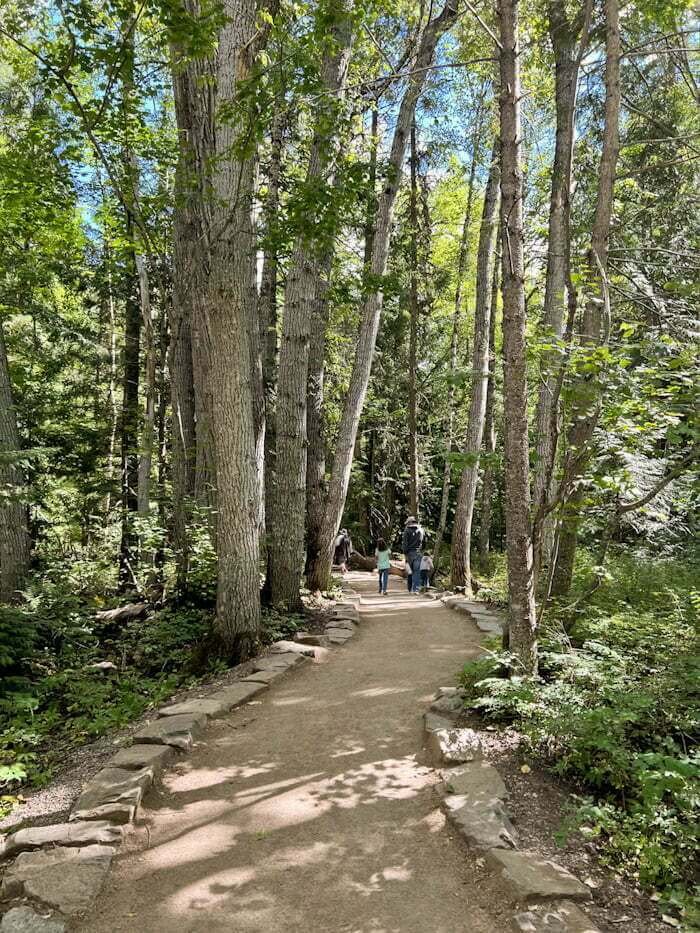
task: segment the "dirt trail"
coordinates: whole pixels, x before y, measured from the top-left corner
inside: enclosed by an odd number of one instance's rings
[[[453,683],[460,662],[478,652],[479,636],[463,618],[432,600],[407,595],[400,580],[391,580],[389,597],[375,595],[376,579],[365,573],[349,575],[363,597],[361,630],[355,639],[332,653],[326,664],[308,664],[273,687],[258,704],[242,708],[208,729],[205,742],[165,777],[164,786],[148,795],[143,825],[134,831],[119,855],[97,909],[78,929],[92,933],[122,931],[196,933],[235,931],[242,933],[450,933],[495,933],[503,928],[482,911],[462,850],[448,837],[432,791],[433,773],[419,763],[422,712],[437,686]]]

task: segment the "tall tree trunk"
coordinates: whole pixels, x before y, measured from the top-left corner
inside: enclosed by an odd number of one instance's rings
[[[115,464],[116,449],[119,420],[119,410],[116,398],[118,374],[117,328],[115,298],[113,283],[111,248],[105,232],[103,239],[103,259],[106,275],[106,300],[108,319],[108,329],[107,346],[108,360],[107,406],[109,425],[109,433],[106,457],[105,477],[107,488],[104,509],[104,521],[105,533],[109,527],[112,505],[113,487],[116,469]]]
[[[187,588],[190,548],[188,529],[196,496],[196,466],[198,455],[199,424],[194,420],[196,411],[193,331],[196,303],[201,299],[202,281],[197,242],[200,228],[195,211],[196,182],[198,167],[195,143],[199,121],[197,100],[195,96],[196,70],[202,66],[196,59],[182,68],[179,50],[172,49],[173,83],[179,146],[175,182],[175,207],[173,219],[173,292],[169,305],[170,329],[169,361],[172,420],[172,493],[173,497],[172,544],[175,556],[178,591],[183,592]]]
[[[409,251],[410,273],[409,298],[409,337],[407,410],[409,458],[409,511],[416,517],[419,513],[419,496],[417,418],[417,353],[419,317],[420,311],[418,289],[418,205],[416,124],[414,118],[411,125],[410,146],[410,186],[409,209],[410,240]]]
[[[20,444],[2,325],[0,321],[0,602],[11,602],[17,599],[19,590],[27,574],[30,558],[30,541],[27,508],[20,498],[25,484],[22,472],[16,461],[20,454]]]
[[[507,560],[510,616],[509,621],[510,648],[520,663],[522,674],[535,674],[537,669],[537,634],[532,569],[527,392],[526,314],[524,289],[522,135],[520,117],[521,92],[519,58],[518,0],[500,0],[500,107],[503,285],[504,432]]]
[[[470,407],[464,451],[467,463],[462,472],[457,500],[452,548],[452,585],[463,587],[471,593],[471,549],[472,523],[484,426],[489,370],[489,341],[490,331],[493,265],[497,235],[500,196],[499,187],[499,145],[497,137],[494,142],[489,173],[484,200],[477,260],[476,290]]]
[[[484,427],[484,438],[483,445],[486,458],[482,479],[482,491],[479,534],[479,555],[482,568],[486,565],[490,548],[493,500],[496,476],[493,460],[496,449],[497,437],[495,412],[496,390],[496,370],[497,360],[495,343],[497,308],[501,267],[500,234],[497,242],[493,273],[489,335],[489,370]]]
[[[552,522],[541,517],[551,493],[552,474],[556,455],[556,440],[552,427],[558,416],[557,386],[563,359],[562,341],[568,298],[567,293],[570,263],[570,200],[575,116],[579,67],[587,43],[591,10],[590,0],[572,25],[569,21],[565,3],[560,0],[552,0],[549,5],[549,29],[555,60],[556,132],[551,187],[546,280],[542,323],[543,339],[557,344],[542,355],[537,405],[535,417],[536,453],[533,487],[533,507],[535,518],[533,536],[533,559],[535,580],[542,561],[547,562],[549,557],[547,542],[552,536],[547,532]]]
[[[318,553],[320,531],[323,517],[326,485],[326,444],[323,407],[324,403],[326,334],[329,320],[328,292],[330,285],[332,258],[330,250],[324,262],[319,264],[314,305],[309,357],[309,369],[307,389],[307,459],[306,482],[306,526],[307,536],[305,573]]]
[[[259,635],[259,544],[260,488],[256,450],[254,345],[252,327],[258,328],[255,282],[255,238],[252,215],[256,151],[248,145],[241,155],[236,144],[250,131],[246,121],[252,118],[240,101],[241,85],[248,80],[262,33],[256,30],[256,12],[253,0],[227,0],[223,7],[227,18],[219,33],[214,55],[196,59],[186,49],[174,48],[175,93],[180,99],[175,111],[193,179],[176,209],[190,209],[196,226],[195,251],[197,298],[194,304],[194,365],[199,459],[203,415],[213,446],[217,511],[216,537],[218,561],[217,600],[214,634],[219,652],[230,659],[243,660],[250,656]],[[183,11],[197,20],[200,11],[194,1],[187,0]],[[181,122],[184,109],[190,122]],[[203,449],[201,464],[209,450]]]
[[[353,368],[339,428],[321,535],[319,552],[309,571],[309,586],[316,591],[327,585],[331,569],[333,540],[342,517],[350,475],[356,436],[370,375],[383,301],[383,291],[376,284],[385,274],[396,195],[400,184],[407,143],[417,103],[439,39],[454,23],[458,14],[457,0],[448,0],[441,13],[427,24],[422,35],[397,117],[383,190],[378,200],[372,255],[370,285],[364,303]]]
[[[447,428],[439,520],[433,552],[433,559],[435,570],[439,570],[441,549],[447,522],[450,494],[452,465],[451,460],[454,438],[455,397],[456,393],[455,380],[457,372],[459,337],[462,316],[463,288],[469,253],[469,246],[476,170],[478,165],[481,142],[482,118],[482,111],[480,102],[472,144],[472,156],[468,183],[466,208],[459,249],[456,287],[452,323],[448,377],[447,418]]]
[[[121,587],[128,587],[138,583],[135,574],[138,562],[138,543],[133,519],[139,505],[139,431],[141,423],[139,397],[143,269],[141,265],[143,261],[139,246],[139,228],[136,215],[138,211],[138,166],[131,142],[131,129],[134,113],[135,51],[133,9],[129,4],[129,10],[122,23],[124,54],[121,69],[123,140],[121,156],[126,183],[124,187],[125,229],[128,245],[125,287],[126,291],[122,410],[121,425],[122,519],[119,573]]]
[[[270,599],[275,606],[300,607],[300,583],[304,565],[307,448],[307,393],[311,328],[314,322],[315,298],[320,266],[332,245],[332,234],[319,235],[318,229],[323,226],[323,215],[309,225],[312,232],[306,230],[297,236],[287,280],[279,363],[276,421],[276,468],[273,489],[268,552],[268,566]],[[324,57],[321,69],[323,85],[327,92],[320,97],[306,176],[306,191],[311,192],[324,187],[330,192],[338,147],[338,123],[350,56],[352,37],[350,18],[352,4],[346,0],[334,0],[331,15],[331,47]]]
[[[251,77],[257,32],[255,0],[227,0],[224,7],[228,18],[219,35],[215,75],[216,101],[210,117],[217,127],[213,143],[211,177],[214,205],[205,207],[210,212],[207,233],[209,268],[201,333],[209,338],[208,349],[211,353],[212,431],[215,444],[217,515],[216,537],[218,562],[217,603],[214,630],[222,655],[244,661],[254,650],[260,627],[259,558],[260,481],[257,458],[254,400],[257,376],[254,370],[253,332],[258,326],[255,282],[256,240],[252,214],[256,153],[248,148],[244,156],[233,155],[240,140],[250,131],[245,122],[253,115],[222,121],[218,115],[224,110],[236,111],[242,84]]]
[[[139,454],[137,488],[137,509],[140,516],[148,516],[150,507],[150,487],[156,414],[157,376],[157,354],[153,321],[150,285],[146,259],[141,251],[135,246],[135,262],[139,286],[139,293],[142,322],[142,340],[144,352],[144,389],[145,403],[139,448]]]
[[[332,268],[332,256],[328,254],[324,268],[319,268],[315,304],[314,317],[310,345],[307,414],[307,493],[306,498],[307,520],[307,541],[305,574],[308,576],[321,550],[321,537],[326,495],[326,443],[323,414],[325,371],[326,336],[329,312],[328,293]],[[373,242],[376,205],[376,176],[378,139],[378,103],[374,100],[371,110],[368,191],[364,243],[364,276],[369,275]]]
[[[610,307],[606,280],[609,236],[613,205],[614,184],[619,152],[620,58],[621,50],[618,0],[605,0],[606,43],[605,98],[604,128],[596,205],[586,271],[591,294],[583,311],[582,344],[593,349],[608,337]],[[582,373],[577,376],[562,479],[564,506],[552,588],[553,594],[559,596],[567,594],[572,581],[583,496],[583,491],[579,480],[584,474],[590,458],[591,446],[600,411],[602,387],[597,376]]]
[[[122,403],[120,428],[121,440],[121,540],[119,562],[120,587],[128,588],[137,583],[135,576],[138,560],[138,545],[134,522],[138,506],[138,472],[139,450],[138,437],[141,420],[139,402],[141,309],[138,297],[138,285],[133,250],[126,264],[127,273],[126,288],[123,358]],[[129,217],[127,224],[127,236],[130,241],[133,237],[133,225]]]
[[[278,320],[277,293],[278,287],[278,219],[286,114],[280,107],[274,114],[271,132],[269,161],[266,173],[267,193],[264,204],[264,230],[266,241],[264,250],[258,306],[259,310],[260,342],[265,414],[264,466],[264,504],[266,517],[270,507],[274,477],[275,435],[275,421],[274,417],[277,375],[278,336],[277,332]]]

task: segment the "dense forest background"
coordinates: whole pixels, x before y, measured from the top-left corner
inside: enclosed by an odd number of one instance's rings
[[[406,2],[191,0],[3,2],[0,12],[0,769],[9,811],[22,787],[45,783],[76,746],[127,722],[177,687],[244,659],[273,637],[293,632],[305,607],[332,593],[331,546],[341,524],[366,556],[384,536],[398,556],[405,517],[419,515],[440,583],[510,606],[510,637],[462,674],[475,706],[495,721],[515,723],[542,757],[581,794],[575,824],[599,843],[609,865],[659,893],[663,907],[690,927],[699,917],[694,864],[698,819],[698,570],[698,363],[700,259],[700,22],[686,0],[537,0],[431,6]]]

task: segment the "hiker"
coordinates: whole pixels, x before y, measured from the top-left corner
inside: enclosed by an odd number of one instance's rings
[[[424,554],[421,559],[420,567],[421,587],[423,589],[428,589],[430,585],[431,577],[434,570],[434,565],[430,554]]]
[[[334,564],[338,565],[341,573],[346,574],[348,569],[347,565],[352,551],[352,543],[347,529],[343,528],[339,532],[335,540],[334,547]]]
[[[405,558],[408,571],[408,591],[415,594],[419,594],[420,584],[420,565],[422,556],[421,550],[425,537],[423,530],[414,516],[409,516],[404,529],[402,540],[402,548]]]
[[[387,595],[389,571],[391,564],[391,552],[383,538],[379,538],[377,542],[375,553],[379,578],[379,593],[382,595]]]

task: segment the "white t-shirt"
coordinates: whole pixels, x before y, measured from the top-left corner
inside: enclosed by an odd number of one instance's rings
[[[423,556],[421,560],[420,569],[422,571],[424,570],[431,571],[435,568],[431,557],[427,556]]]

